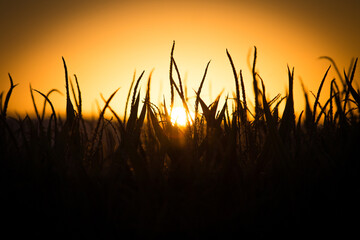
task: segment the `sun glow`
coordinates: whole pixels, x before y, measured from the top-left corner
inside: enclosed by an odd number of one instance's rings
[[[190,117],[194,120],[194,113],[190,112],[190,116],[186,113],[186,110],[182,107],[174,107],[170,115],[171,115],[171,121],[173,125],[184,126],[186,126],[188,122],[191,122]]]
[[[311,18],[304,22],[302,11],[298,12],[299,20],[294,16],[293,11],[282,12],[279,10],[273,11],[256,1],[208,1],[204,2],[195,0],[171,1],[111,1],[89,1],[92,7],[86,7],[78,1],[75,9],[66,7],[57,9],[63,5],[52,1],[49,5],[34,5],[22,0],[25,5],[21,7],[11,1],[13,8],[0,8],[0,30],[5,33],[0,36],[0,91],[7,91],[9,84],[8,72],[12,77],[15,84],[19,84],[14,91],[8,107],[9,114],[34,114],[34,108],[30,97],[29,85],[45,94],[52,89],[57,89],[64,94],[64,70],[61,57],[65,58],[70,79],[74,80],[73,74],[77,75],[82,95],[82,114],[89,117],[97,113],[97,101],[102,102],[99,95],[109,96],[120,87],[111,104],[115,111],[121,115],[125,110],[125,104],[115,104],[125,100],[135,69],[138,75],[145,69],[145,79],[154,67],[151,82],[151,102],[161,103],[163,96],[170,100],[169,64],[172,42],[176,41],[174,55],[182,80],[186,81],[190,100],[196,96],[193,89],[197,90],[204,74],[206,64],[211,60],[202,91],[202,99],[207,103],[211,103],[221,90],[230,95],[235,91],[234,76],[225,49],[229,49],[237,71],[242,70],[247,98],[253,99],[252,73],[251,69],[254,50],[253,45],[258,48],[256,70],[264,80],[270,98],[280,93],[284,97],[288,81],[286,66],[295,67],[294,95],[296,108],[301,112],[303,101],[303,93],[299,78],[304,79],[304,85],[310,90],[316,90],[329,64],[327,60],[318,60],[319,56],[328,55],[346,67],[353,54],[357,55],[360,51],[357,44],[353,46],[347,42],[357,43],[359,37],[352,30],[352,24],[326,24],[330,27],[345,25],[340,30],[353,35],[348,38],[333,29],[334,36],[330,35],[331,28],[322,34],[319,30],[326,29],[324,24],[315,25]],[[59,114],[66,113],[66,95],[54,93],[49,98]],[[320,98],[327,96],[331,81],[326,80]],[[146,82],[143,78],[139,86],[144,96]],[[36,103],[44,100],[41,95],[35,94]],[[333,67],[328,75],[337,75]],[[51,110],[48,106],[45,113],[50,116]],[[15,11],[19,9],[24,11],[24,15]],[[173,73],[177,82],[177,74],[174,68]],[[19,19],[10,18],[16,13]],[[51,12],[44,11],[51,6]],[[183,120],[179,117],[177,125]],[[307,8],[300,8],[308,12]],[[33,1],[38,4],[42,1]]]

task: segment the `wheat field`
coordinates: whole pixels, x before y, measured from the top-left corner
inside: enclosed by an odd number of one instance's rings
[[[316,95],[303,90],[306,108],[295,116],[293,92],[294,69],[288,68],[288,91],[286,96],[278,95],[272,99],[267,99],[265,83],[256,71],[256,47],[253,60],[252,77],[253,89],[245,89],[242,71],[235,68],[230,52],[226,51],[234,76],[234,95],[219,94],[212,103],[206,103],[202,100],[201,93],[209,65],[205,69],[203,78],[196,92],[196,98],[192,103],[185,97],[183,84],[174,56],[174,43],[170,56],[169,83],[171,87],[171,97],[158,106],[151,102],[151,73],[148,77],[145,97],[140,94],[139,83],[145,79],[144,72],[133,79],[127,98],[124,117],[113,110],[110,103],[117,91],[107,98],[96,119],[85,119],[82,113],[81,82],[75,77],[75,82],[70,81],[64,59],[66,102],[66,115],[63,119],[56,111],[51,101],[51,95],[56,89],[45,94],[30,87],[35,116],[7,116],[7,108],[16,85],[9,73],[10,90],[1,93],[0,141],[1,201],[2,229],[14,236],[20,235],[44,237],[58,236],[62,237],[147,238],[202,238],[206,236],[221,238],[238,236],[261,238],[276,236],[291,238],[313,236],[349,236],[357,232],[359,220],[359,158],[358,149],[360,145],[359,90],[353,87],[357,59],[351,63],[349,72],[338,72],[338,77],[331,80],[326,78],[330,68],[337,68],[335,61],[328,57],[330,67],[326,70],[323,79],[319,79],[319,87]],[[179,99],[188,115],[186,127],[171,123],[171,112],[175,99]],[[331,81],[330,94],[325,102],[319,101],[324,81]],[[254,109],[249,108],[248,91],[254,93]],[[44,100],[43,105],[35,103],[34,94],[40,94]],[[51,115],[45,115],[45,108],[51,108]],[[190,105],[195,109],[194,114],[190,113]],[[105,112],[111,113],[112,117],[105,117]],[[225,99],[225,103],[220,105],[220,98]],[[282,113],[279,106],[284,106]]]

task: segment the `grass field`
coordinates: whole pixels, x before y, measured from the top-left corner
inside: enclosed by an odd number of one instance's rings
[[[231,236],[259,238],[273,236],[282,236],[290,239],[302,236],[346,236],[359,233],[359,158],[360,134],[359,109],[360,99],[359,90],[353,88],[357,59],[351,64],[349,72],[340,73],[336,79],[327,79],[327,68],[323,79],[319,79],[319,87],[317,95],[304,91],[306,107],[299,115],[295,116],[293,95],[294,69],[288,69],[288,94],[283,97],[279,95],[272,99],[267,99],[265,84],[256,71],[256,48],[253,61],[252,74],[253,89],[244,89],[243,73],[236,69],[229,52],[227,54],[234,73],[234,96],[219,95],[212,103],[205,103],[201,97],[202,86],[206,78],[207,68],[196,92],[197,96],[194,102],[189,102],[184,93],[184,87],[173,55],[174,45],[170,57],[169,81],[171,88],[171,97],[158,107],[151,102],[151,73],[147,80],[146,96],[140,96],[139,83],[144,80],[144,73],[134,78],[125,104],[130,111],[122,117],[111,108],[110,104],[116,90],[108,99],[104,99],[104,105],[95,121],[82,118],[82,101],[79,81],[70,82],[64,58],[67,110],[65,120],[58,116],[51,102],[51,92],[45,94],[31,88],[36,118],[7,116],[7,107],[16,86],[9,73],[11,87],[9,91],[1,93],[0,144],[1,207],[2,229],[12,235],[78,237],[175,238],[179,237],[200,238],[207,236],[222,238]],[[189,116],[186,127],[172,124],[170,113],[176,98],[181,101]],[[326,102],[319,102],[324,81],[331,81],[330,92]],[[249,91],[254,91],[254,109],[250,109],[246,96]],[[35,104],[34,94],[40,94],[44,99],[44,105]],[[45,107],[51,109],[51,116],[45,117]],[[105,111],[113,113],[111,119],[105,118]],[[219,105],[219,98],[226,98],[224,105]],[[328,58],[332,68],[337,68],[334,61]],[[189,106],[194,106],[195,114],[189,112]],[[281,104],[284,110],[279,112]]]

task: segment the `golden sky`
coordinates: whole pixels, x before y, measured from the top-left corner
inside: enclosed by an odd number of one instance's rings
[[[300,77],[308,89],[315,93],[330,62],[318,58],[325,55],[334,58],[341,70],[348,67],[352,57],[360,57],[360,0],[313,0],[291,1],[280,0],[236,1],[225,0],[191,1],[169,1],[63,0],[59,1],[37,0],[0,0],[0,91],[7,91],[9,87],[8,72],[12,75],[14,82],[20,84],[15,88],[8,111],[20,113],[34,113],[30,96],[29,83],[33,88],[46,93],[55,87],[65,94],[64,71],[61,58],[63,56],[67,63],[70,76],[77,74],[81,88],[84,104],[83,109],[89,114],[97,111],[96,100],[102,107],[101,92],[106,98],[120,86],[119,92],[110,105],[122,114],[125,104],[126,97],[135,69],[137,76],[145,69],[145,74],[141,92],[145,91],[147,78],[153,68],[152,85],[152,100],[156,105],[165,96],[169,103],[169,68],[170,52],[173,40],[177,41],[174,55],[182,75],[187,80],[189,97],[194,96],[194,89],[198,89],[207,61],[211,61],[202,96],[209,104],[223,88],[231,97],[234,87],[234,81],[230,65],[226,55],[226,48],[230,52],[238,71],[243,70],[246,90],[251,101],[252,85],[248,63],[252,61],[254,45],[258,50],[258,70],[265,83],[269,99],[280,93],[285,96],[287,84],[287,65],[295,68],[295,102],[300,109],[304,102],[301,90]],[[50,97],[59,113],[65,109],[65,95],[55,93]],[[336,75],[332,68],[327,83]],[[360,84],[359,67],[355,84]],[[36,96],[37,103],[42,104],[43,98]],[[325,83],[324,95],[328,85]]]

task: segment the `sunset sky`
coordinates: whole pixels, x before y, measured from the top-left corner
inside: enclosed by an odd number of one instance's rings
[[[61,58],[63,56],[67,63],[70,77],[77,74],[82,92],[84,104],[83,108],[88,114],[97,112],[96,101],[102,106],[101,93],[106,98],[120,86],[119,92],[110,105],[115,109],[123,111],[128,90],[135,70],[137,77],[145,69],[145,74],[141,88],[144,93],[149,72],[154,69],[152,81],[152,100],[156,105],[165,96],[169,100],[169,62],[172,43],[176,41],[174,56],[183,77],[187,81],[189,96],[194,96],[194,91],[199,85],[207,62],[211,60],[208,74],[202,96],[209,104],[223,88],[230,96],[234,90],[234,81],[230,65],[226,55],[226,48],[230,52],[238,71],[243,70],[247,93],[251,98],[252,90],[250,72],[248,64],[253,58],[254,45],[258,50],[258,62],[257,69],[264,81],[267,88],[268,99],[279,93],[286,95],[287,79],[287,65],[295,68],[295,102],[302,106],[304,102],[301,90],[300,78],[309,91],[316,92],[322,78],[330,63],[325,60],[319,60],[319,56],[330,56],[338,63],[340,70],[347,69],[352,58],[360,56],[360,0],[305,0],[299,1],[277,0],[268,1],[264,0],[253,1],[247,0],[169,1],[63,0],[59,1],[37,0],[0,0],[0,91],[7,91],[9,87],[8,72],[13,78],[14,82],[19,84],[14,91],[9,108],[12,113],[34,113],[29,92],[29,83],[33,88],[46,93],[55,87],[65,94],[64,71]],[[59,113],[65,109],[65,95],[55,93],[50,97]],[[332,68],[325,89],[336,73]],[[356,84],[360,84],[360,71],[358,66]],[[36,100],[38,104],[43,104],[43,99],[37,95]]]

